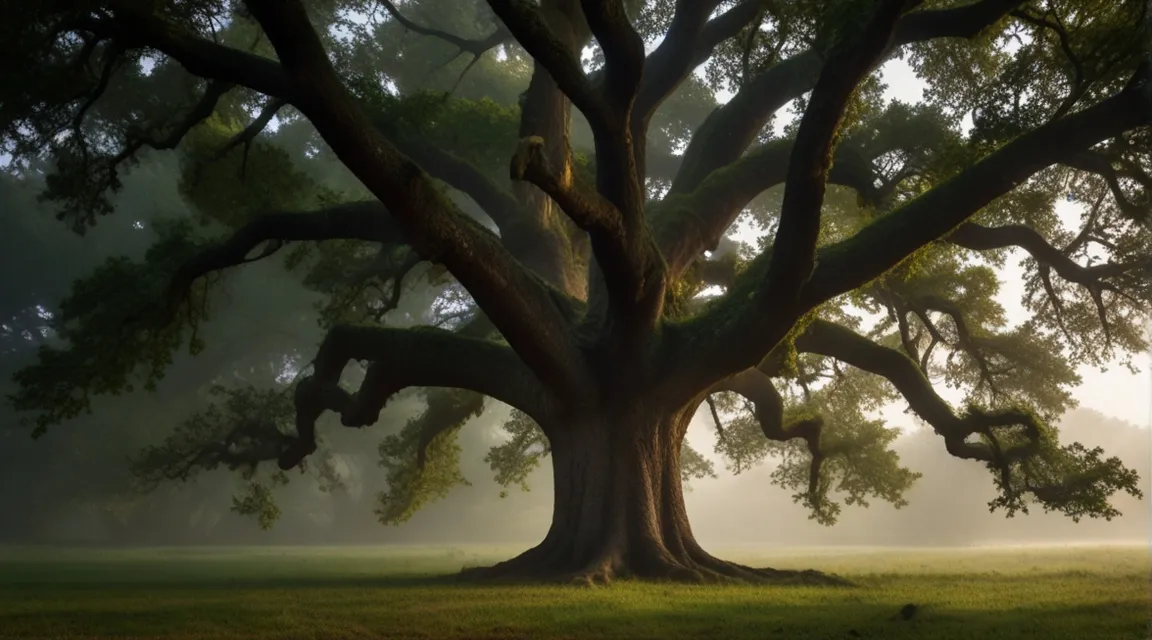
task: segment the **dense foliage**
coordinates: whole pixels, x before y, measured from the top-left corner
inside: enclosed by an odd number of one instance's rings
[[[1061,443],[1053,424],[1073,403],[1077,365],[1123,362],[1148,348],[1144,325],[1152,295],[1150,208],[1152,142],[1147,3],[1137,0],[863,2],[651,1],[307,1],[277,13],[263,2],[114,2],[11,3],[0,28],[13,53],[0,63],[0,131],[9,182],[30,184],[80,234],[107,223],[125,175],[162,157],[176,157],[183,208],[156,216],[151,248],[101,262],[37,320],[23,299],[4,311],[1,338],[43,330],[37,359],[16,373],[13,406],[27,415],[34,435],[93,410],[94,397],[154,389],[182,351],[212,353],[212,311],[255,292],[231,290],[236,266],[275,260],[313,295],[313,309],[282,310],[265,333],[317,322],[326,335],[319,349],[282,337],[249,380],[212,380],[201,407],[132,462],[134,476],[150,487],[224,467],[241,473],[247,484],[232,506],[269,527],[280,513],[274,497],[300,465],[328,492],[343,482],[325,431],[371,425],[388,399],[402,393],[422,408],[377,448],[386,484],[375,511],[381,522],[398,523],[467,481],[460,470],[461,427],[499,401],[514,406],[486,460],[502,488],[522,486],[572,420],[592,405],[615,420],[628,413],[615,391],[715,421],[715,453],[737,474],[773,458],[772,480],[828,525],[848,506],[882,500],[900,507],[917,477],[890,448],[899,432],[875,417],[880,406],[902,400],[941,436],[950,455],[985,463],[999,493],[989,506],[1013,514],[1035,504],[1073,517],[1114,517],[1113,492],[1139,495],[1137,475],[1099,449]],[[909,63],[928,88],[917,105],[886,99],[880,65],[897,56]],[[713,462],[683,442],[683,429],[673,438],[681,480],[714,476]],[[1020,260],[1024,314],[1001,303]]]

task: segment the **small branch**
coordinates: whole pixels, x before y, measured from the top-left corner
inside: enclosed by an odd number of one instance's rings
[[[709,407],[710,411],[717,433],[718,439],[722,442],[726,442],[726,435],[721,418],[720,418],[717,406],[712,394],[706,396],[705,400]]]
[[[1123,174],[1113,167],[1112,159],[1101,153],[1089,151],[1084,151],[1074,154],[1070,154],[1061,160],[1061,164],[1083,171],[1095,174],[1102,177],[1110,190],[1117,205],[1128,217],[1141,220],[1146,213],[1147,204],[1141,205],[1130,201],[1121,186],[1119,180]],[[1129,171],[1124,173],[1122,177],[1129,177],[1139,182],[1146,188],[1152,188],[1152,178],[1139,171],[1134,172]]]
[[[820,416],[807,416],[789,423],[784,421],[784,402],[769,377],[759,370],[753,368],[735,375],[716,385],[711,391],[729,391],[739,394],[752,403],[752,412],[756,418],[765,437],[771,441],[784,442],[794,439],[803,439],[812,458],[809,471],[808,497],[812,505],[818,505],[821,498],[819,490],[819,474],[824,461],[833,452],[821,447],[820,439],[824,423]]]
[[[443,64],[445,65],[458,58],[461,53],[470,53],[472,58],[460,75],[452,91],[453,93],[469,70],[476,64],[485,53],[501,45],[513,40],[512,35],[503,24],[499,25],[493,33],[479,40],[466,39],[444,31],[420,25],[405,17],[390,0],[378,0],[393,18],[407,29],[419,34],[434,37],[454,45],[458,52]]]
[[[409,19],[389,0],[378,0],[388,13],[398,22],[407,29],[416,33],[437,38],[457,47],[461,53],[471,53],[475,59],[494,48],[512,40],[512,34],[501,23],[492,34],[478,40],[463,38],[442,30],[423,26]]]
[[[292,241],[318,241],[340,239],[353,239],[391,244],[403,242],[404,238],[398,226],[383,205],[375,200],[341,205],[327,209],[304,213],[269,213],[257,217],[237,230],[225,241],[207,248],[184,263],[172,278],[169,287],[169,302],[174,308],[185,300],[194,282],[198,279],[216,271],[238,266],[251,261],[248,256],[259,245],[266,242],[273,246]]]
[[[230,151],[238,146],[243,145],[243,158],[241,166],[241,175],[243,177],[251,144],[255,139],[269,124],[276,115],[287,103],[284,99],[274,98],[267,101],[256,118],[240,133],[235,136],[215,154],[214,159],[218,160],[226,155]]]
[[[1111,344],[1111,332],[1102,293],[1106,291],[1126,297],[1130,297],[1125,291],[1109,280],[1138,270],[1152,268],[1152,258],[1128,263],[1109,263],[1092,266],[1079,265],[1059,249],[1051,245],[1036,231],[1024,225],[1008,225],[997,227],[987,227],[974,223],[965,223],[947,237],[948,241],[959,246],[979,251],[1013,247],[1018,247],[1026,251],[1037,261],[1045,289],[1062,325],[1062,311],[1059,299],[1048,277],[1048,269],[1053,270],[1065,280],[1083,286],[1093,299],[1107,342]]]
[[[934,311],[942,313],[951,318],[957,337],[956,346],[972,357],[980,370],[980,378],[983,384],[987,384],[993,396],[1001,394],[986,357],[978,344],[978,340],[972,333],[961,309],[953,302],[939,296],[928,295],[905,298],[905,302],[917,310],[918,315],[925,323],[927,327],[932,327],[928,320],[927,311]]]
[[[1026,9],[1018,9],[1009,13],[1013,16],[1035,26],[1053,31],[1057,36],[1061,48],[1068,60],[1073,65],[1073,72],[1071,80],[1071,89],[1068,96],[1056,110],[1050,119],[1058,119],[1066,114],[1075,104],[1083,94],[1085,87],[1085,75],[1083,65],[1071,45],[1069,34],[1053,9],[1051,13],[1056,22],[1049,21],[1046,17],[1038,17],[1033,15]]]
[[[963,418],[955,415],[949,405],[936,392],[916,362],[898,350],[882,346],[848,329],[823,320],[814,320],[795,342],[797,351],[823,355],[883,377],[893,384],[908,402],[914,412],[932,426],[944,439],[949,453],[956,457],[995,463],[1007,469],[1008,465],[1034,454],[1038,445],[1039,431],[1034,416],[1024,411],[1008,410],[992,413],[970,413]],[[993,429],[1023,425],[1029,437],[1029,442],[1015,445],[1008,451],[996,451],[988,443],[970,442],[966,439],[976,433],[991,434]]]

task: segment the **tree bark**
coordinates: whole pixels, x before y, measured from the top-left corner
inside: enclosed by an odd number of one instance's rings
[[[694,538],[684,504],[679,459],[682,440],[693,411],[658,412],[640,408],[575,419],[550,430],[554,485],[554,513],[548,534],[539,545],[510,560],[488,567],[464,570],[465,579],[553,581],[603,585],[617,578],[636,578],[682,582],[761,581],[843,584],[842,580],[813,571],[784,571],[752,568],[721,560],[704,551]]]

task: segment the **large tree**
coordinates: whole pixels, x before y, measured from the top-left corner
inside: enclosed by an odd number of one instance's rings
[[[808,1],[714,0],[492,0],[472,2],[61,0],[7,4],[0,120],[13,174],[46,176],[45,196],[80,231],[111,211],[120,170],[149,153],[176,149],[186,166],[182,187],[206,227],[175,221],[142,261],[112,260],[75,285],[53,324],[60,339],[17,375],[16,407],[32,414],[36,433],[88,410],[90,396],[154,385],[177,348],[205,348],[197,329],[218,294],[218,272],[276,255],[330,301],[320,306],[327,333],[313,359],[290,366],[292,396],[236,387],[136,461],[142,476],[163,480],[225,465],[258,480],[268,460],[289,471],[317,452],[317,422],[332,414],[347,428],[373,425],[389,399],[409,388],[423,388],[426,409],[379,446],[389,485],[377,509],[382,520],[397,523],[459,482],[457,430],[491,398],[513,407],[505,441],[487,457],[501,484],[518,484],[546,454],[552,459],[555,503],[550,531],[538,547],[480,574],[495,577],[770,578],[787,574],[738,566],[713,557],[696,544],[685,513],[682,482],[711,473],[710,463],[683,442],[689,422],[703,405],[716,422],[718,451],[737,472],[771,454],[781,459],[773,477],[824,523],[834,522],[841,503],[895,502],[916,478],[887,447],[896,435],[870,412],[899,395],[938,435],[950,455],[986,464],[1000,495],[990,505],[1012,514],[1036,503],[1076,518],[1117,516],[1108,499],[1117,489],[1138,495],[1136,475],[1098,449],[1060,444],[1049,422],[1068,407],[1077,363],[1102,363],[1147,348],[1141,325],[1151,295],[1148,222],[1152,85],[1145,0]],[[877,68],[904,55],[930,87],[923,104],[885,103]],[[1011,324],[995,299],[1010,250],[1026,252],[1025,321]],[[237,509],[268,513],[269,485],[255,481]],[[1066,231],[1054,206],[1063,199],[1083,206],[1082,229]],[[426,313],[395,314],[400,296],[424,295]],[[939,380],[965,391],[962,409],[932,387]],[[798,117],[780,133],[773,116],[790,103]],[[758,242],[744,242],[747,226],[764,232]],[[733,94],[718,106],[709,85]],[[451,68],[452,80],[427,81]]]

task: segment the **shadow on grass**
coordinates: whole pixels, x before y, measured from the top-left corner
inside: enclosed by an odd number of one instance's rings
[[[111,589],[138,590],[179,590],[262,589],[408,589],[424,587],[445,587],[478,588],[486,586],[459,580],[457,574],[429,573],[366,575],[362,576],[332,575],[243,576],[231,577],[214,571],[211,575],[164,578],[153,577],[156,571],[149,570],[147,576],[136,578],[120,575],[105,579],[95,576],[78,579],[58,579],[6,577],[0,582],[0,592],[25,592],[31,590],[57,591],[62,590],[102,590]]]
[[[677,638],[786,638],[798,640],[844,638],[949,638],[1076,640],[1132,640],[1142,637],[1147,611],[1133,604],[1011,608],[989,610],[930,604],[909,622],[894,618],[897,608],[890,603],[838,601],[815,604],[773,602],[771,598],[737,598],[735,602],[655,599],[641,606],[624,606],[602,599],[546,603],[506,599],[497,607],[486,597],[468,603],[446,592],[434,601],[392,603],[385,592],[341,596],[341,602],[268,600],[237,602],[228,599],[172,603],[157,602],[139,610],[121,611],[63,606],[47,611],[11,612],[0,616],[0,628],[16,632],[16,637],[99,637],[116,636],[330,638],[418,637],[427,639],[600,638],[610,639]]]

